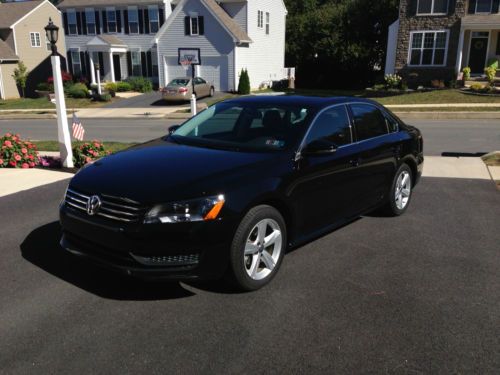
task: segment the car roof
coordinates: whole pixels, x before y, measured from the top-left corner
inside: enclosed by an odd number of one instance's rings
[[[292,105],[314,107],[318,109],[324,108],[332,105],[356,102],[357,103],[366,103],[373,104],[380,106],[378,103],[368,99],[353,97],[336,96],[332,97],[301,96],[297,95],[256,95],[254,96],[248,96],[226,100],[225,103],[242,103],[240,104],[248,103],[273,105]]]

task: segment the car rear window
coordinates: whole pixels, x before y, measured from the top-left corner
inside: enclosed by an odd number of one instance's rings
[[[169,86],[186,86],[189,82],[189,80],[187,79],[173,79],[169,84]]]

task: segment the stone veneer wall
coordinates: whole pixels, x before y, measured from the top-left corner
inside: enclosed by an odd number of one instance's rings
[[[459,39],[461,18],[466,15],[467,0],[449,0],[449,4],[448,15],[440,16],[416,16],[417,0],[401,0],[400,7],[400,26],[398,36],[395,70],[407,80],[410,86],[422,84],[429,85],[431,80],[436,79],[448,81],[456,78],[455,70],[457,50]],[[444,30],[446,29],[450,30],[448,44],[448,48],[446,62],[446,66],[442,67],[408,67],[408,57],[410,38],[410,31],[417,31]]]

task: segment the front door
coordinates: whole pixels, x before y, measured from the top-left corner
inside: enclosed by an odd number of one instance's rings
[[[117,81],[121,81],[121,69],[120,60],[120,56],[116,54],[114,54],[113,57],[114,73],[116,82]]]
[[[487,49],[488,51],[489,33],[487,32],[472,32],[472,36],[471,41],[469,59],[469,65],[472,74],[483,74],[486,63]]]

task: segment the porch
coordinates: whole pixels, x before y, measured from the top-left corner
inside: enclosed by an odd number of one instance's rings
[[[128,50],[126,45],[121,40],[114,36],[110,35],[101,35],[95,37],[86,44],[88,55],[89,69],[88,75],[92,84],[97,84],[96,69],[98,65],[99,68],[101,81],[115,82],[120,81],[128,77],[127,64],[127,54]]]
[[[479,77],[484,76],[484,69],[491,64],[492,60],[500,61],[500,15],[492,14],[486,15],[470,15],[463,18],[462,20],[457,52],[457,56],[456,73],[461,72],[464,67],[471,67],[471,77]],[[497,70],[497,76],[500,76],[500,70]]]

